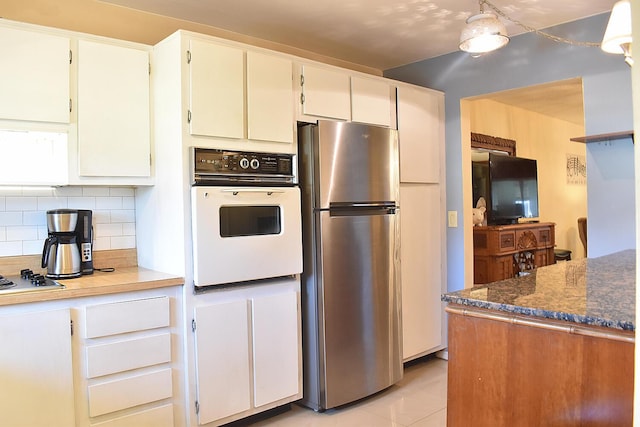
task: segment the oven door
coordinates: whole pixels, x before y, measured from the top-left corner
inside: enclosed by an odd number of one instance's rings
[[[298,187],[204,187],[198,186],[192,188],[192,221],[194,272],[194,283],[197,287],[232,283],[297,274],[302,272],[302,246],[300,192]]]

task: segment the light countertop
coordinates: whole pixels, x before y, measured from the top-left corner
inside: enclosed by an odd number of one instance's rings
[[[526,276],[494,282],[471,289],[467,289],[442,295],[442,300],[451,303],[536,317],[561,320],[583,324],[631,331],[635,331],[635,250],[627,250],[602,257],[559,262],[555,264],[539,268]]]
[[[63,299],[111,294],[183,285],[184,278],[138,267],[121,267],[112,272],[102,272],[96,271],[91,275],[87,275],[77,278],[57,281],[65,286],[61,288],[24,292],[0,294],[0,306],[26,303],[50,301]]]

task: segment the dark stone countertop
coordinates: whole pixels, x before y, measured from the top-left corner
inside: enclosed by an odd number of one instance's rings
[[[568,321],[583,324],[635,331],[635,249],[620,252],[600,257],[566,261],[536,269],[530,275],[495,282],[479,287],[443,294],[441,299],[446,302],[530,316]]]

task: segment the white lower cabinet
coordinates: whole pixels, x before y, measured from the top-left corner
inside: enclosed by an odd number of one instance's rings
[[[173,308],[177,305],[170,295],[155,294],[139,294],[93,300],[76,308],[78,337],[78,363],[76,370],[78,378],[76,415],[79,421],[76,426],[104,426],[169,427],[183,424],[181,416],[177,414],[176,403],[182,405],[179,376],[175,378],[180,344],[175,342],[173,319],[178,318]]]
[[[206,424],[250,409],[250,381],[248,307],[247,300],[236,301],[195,308],[197,377],[198,409],[198,424]]]
[[[2,347],[0,354],[0,425],[16,427],[46,426],[51,427],[67,427],[75,425],[70,313],[68,309],[61,309],[4,316],[0,316],[0,340]]]
[[[248,416],[299,399],[301,395],[301,358],[300,320],[298,292],[289,289],[272,293],[252,295],[251,290],[244,289],[237,291],[223,291],[218,297],[211,295],[211,303],[196,306],[194,310],[194,321],[196,366],[197,412],[199,425],[218,425]]]
[[[15,427],[184,427],[186,423],[184,400],[182,341],[182,288],[178,286],[115,294],[0,306],[0,426]]]
[[[440,186],[436,184],[400,184],[400,202],[402,207],[400,215],[401,229],[401,265],[403,344],[403,360],[407,361],[441,349],[443,344],[442,329],[442,304],[440,298],[442,291],[443,234],[444,229]]]

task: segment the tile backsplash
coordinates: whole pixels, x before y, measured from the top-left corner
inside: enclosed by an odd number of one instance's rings
[[[135,188],[119,187],[68,187],[46,188],[0,188],[0,257],[41,254],[47,234],[46,210],[66,208],[73,209],[89,209],[93,211],[94,251],[135,248]]]

